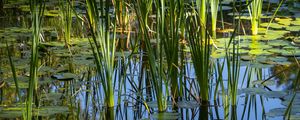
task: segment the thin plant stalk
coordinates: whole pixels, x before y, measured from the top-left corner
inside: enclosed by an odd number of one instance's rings
[[[26,118],[27,120],[31,120],[32,118],[32,108],[33,98],[36,97],[37,93],[37,88],[38,74],[37,76],[38,70],[38,48],[40,39],[41,27],[42,18],[44,11],[45,5],[44,1],[34,0],[30,0],[30,7],[32,18],[32,35],[33,37],[31,42],[32,42],[31,54],[30,71],[29,85],[26,103]],[[38,104],[37,98],[35,102],[37,106]]]
[[[250,12],[251,21],[251,25],[252,35],[257,35],[260,21],[261,16],[262,12],[262,10],[263,0],[254,0],[252,1],[250,6],[248,6],[249,14]]]
[[[211,24],[212,24],[211,28],[212,26],[211,30],[212,28],[212,32],[211,35],[212,33],[212,38],[215,39],[216,39],[216,32],[217,22],[218,12],[219,0],[210,0],[211,15],[211,21],[212,19]]]
[[[101,81],[105,96],[104,101],[106,106],[109,107],[114,107],[114,93],[113,82],[114,76],[113,78],[115,67],[114,69],[115,55],[115,41],[116,31],[115,20],[113,23],[114,26],[111,26],[112,23],[111,23],[109,11],[108,12],[109,6],[109,1],[100,1],[100,6],[98,6],[98,3],[94,0],[86,0],[87,3],[88,21],[91,30],[92,36],[92,40],[89,40],[92,48],[94,57],[96,62],[97,72]],[[110,35],[110,27],[113,27],[113,37],[111,40]],[[105,10],[101,9],[100,13],[98,12],[98,8],[107,8]],[[100,18],[99,14],[102,18],[104,16],[106,17],[99,19]]]
[[[13,78],[15,85],[16,89],[16,93],[19,98],[21,97],[19,92],[19,88],[18,81],[16,73],[15,66],[13,62],[11,52],[9,50],[7,40],[6,42],[6,46],[9,60],[12,72],[13,76]]]
[[[152,6],[152,0],[145,0],[139,1],[141,0],[136,0],[134,6],[137,17],[139,24],[140,28],[140,32],[142,35],[142,39],[144,40],[146,47],[148,57],[147,55],[147,57],[149,64],[150,72],[150,76],[155,95],[157,100],[158,110],[160,112],[161,112],[165,111],[167,106],[166,103],[166,98],[164,94],[164,89],[163,85],[164,81],[162,70],[162,55],[161,53],[162,47],[160,44],[160,51],[158,59],[154,53],[155,50],[152,47],[150,41],[149,29],[147,24],[148,22],[148,16]],[[161,1],[159,1],[163,4],[165,2]],[[163,5],[160,9],[164,9]],[[167,87],[167,84],[165,84],[165,87]],[[165,89],[166,91],[169,89]],[[158,61],[160,62],[155,62]]]
[[[187,29],[189,34],[188,35],[188,39],[190,46],[191,53],[195,71],[197,79],[197,82],[200,88],[200,95],[202,102],[204,105],[208,103],[209,99],[209,88],[210,76],[209,78],[210,70],[210,64],[209,60],[210,56],[210,50],[211,48],[208,36],[208,34],[205,29],[204,33],[206,33],[203,39],[202,36],[202,29],[198,29],[197,21],[198,20],[193,17],[192,16],[189,20],[189,21],[187,24],[189,25]]]

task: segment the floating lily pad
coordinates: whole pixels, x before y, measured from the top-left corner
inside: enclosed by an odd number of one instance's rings
[[[51,76],[54,78],[58,80],[66,81],[76,79],[77,77],[77,75],[72,73],[61,73],[63,74],[58,74]]]
[[[253,83],[251,84],[256,85],[261,85],[268,86],[275,85],[276,84],[274,80],[266,80],[268,81],[262,80],[256,80],[251,82]]]
[[[275,22],[276,21],[280,24],[287,26],[289,26],[291,23],[292,19],[290,18],[275,18]]]
[[[270,41],[266,44],[268,45],[276,47],[281,47],[285,46],[290,45],[290,43],[286,41],[282,40],[273,40],[271,41]]]
[[[265,50],[261,49],[253,49],[249,51],[249,54],[256,55],[270,55],[273,54]]]
[[[291,23],[293,25],[300,25],[300,18],[296,18],[293,22],[292,20]]]
[[[158,108],[158,106],[157,101],[149,101],[151,102],[147,102],[148,107],[153,108]],[[167,102],[167,107],[172,107],[172,103],[171,102]]]
[[[267,114],[266,112],[266,116],[271,117],[285,116],[284,115],[284,114],[286,110],[286,108],[273,108],[275,109],[271,109]],[[291,115],[295,115],[300,114],[300,108],[298,107],[292,107],[290,113]]]
[[[226,52],[220,52],[216,51],[212,53],[211,57],[214,58],[224,58],[226,54],[224,53]]]
[[[290,26],[286,28],[286,30],[295,32],[300,31],[300,26]]]
[[[22,111],[20,110],[7,110],[7,108],[3,108],[2,112],[1,110],[0,113],[0,118],[12,119],[15,118],[22,117]]]
[[[267,23],[261,23],[260,26],[264,27],[268,27],[269,24],[269,28],[278,29],[282,29],[287,27],[285,25],[281,25],[277,23],[269,23],[271,24]]]
[[[178,103],[177,101],[177,106],[180,108],[189,108],[187,109],[196,108],[200,106],[200,104],[196,101],[179,101]]]
[[[66,44],[62,42],[58,42],[54,41],[55,42],[51,42],[41,43],[41,44],[46,46],[47,47],[64,47],[65,45]]]
[[[155,113],[151,116],[155,119],[162,120],[175,120],[179,119],[180,115],[179,113],[168,112],[165,112],[161,113]]]
[[[283,97],[287,95],[287,93],[282,91],[266,91],[265,89],[261,88],[257,87],[259,88],[245,88],[240,90],[242,94],[243,93],[251,95],[259,95],[270,98],[279,98]]]
[[[38,109],[35,108],[34,111],[34,115],[37,116],[49,116],[57,114],[63,114],[68,112],[69,110],[69,108],[65,106],[43,106],[45,107],[41,107]]]

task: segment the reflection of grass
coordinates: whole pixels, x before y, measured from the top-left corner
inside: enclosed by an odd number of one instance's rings
[[[42,18],[44,11],[45,7],[45,3],[44,1],[32,0],[30,2],[30,9],[32,16],[32,37],[33,35],[32,42],[31,54],[30,71],[30,76],[29,85],[26,103],[26,118],[27,120],[31,120],[32,118],[32,106],[33,98],[37,98],[37,84],[38,77],[37,73],[38,69],[38,48],[40,39],[41,27]],[[35,102],[36,104],[34,105],[38,106],[38,99],[36,99]]]

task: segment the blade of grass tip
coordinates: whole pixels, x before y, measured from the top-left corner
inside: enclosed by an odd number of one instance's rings
[[[11,68],[12,73],[13,75],[13,79],[15,84],[17,96],[20,98],[21,97],[19,92],[19,88],[18,81],[16,73],[15,66],[14,64],[11,56],[12,56],[10,51],[9,48],[7,40],[6,42],[6,47],[9,60]]]

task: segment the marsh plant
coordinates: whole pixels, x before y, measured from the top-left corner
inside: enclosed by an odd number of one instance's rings
[[[252,5],[248,6],[249,14],[250,12],[251,21],[251,25],[252,35],[257,35],[259,26],[262,13],[262,10],[263,0],[253,0],[252,2],[251,0],[251,4]],[[248,1],[247,2],[248,4]]]
[[[179,0],[163,1],[156,0],[155,2],[156,8],[158,8],[156,12],[156,30],[157,28],[156,39],[160,40],[159,44],[162,48],[163,53],[164,52],[167,65],[166,79],[169,81],[171,89],[172,96],[176,99],[177,99],[177,97],[182,95],[178,92],[180,87],[178,83],[180,83],[178,80],[179,74],[178,70],[179,64],[179,52],[180,34],[184,34],[184,27],[181,26],[183,26],[185,21],[184,14],[184,2],[183,0]]]
[[[86,0],[87,5],[88,21],[89,26],[92,34],[92,38],[89,41],[92,48],[96,64],[98,76],[99,76],[104,92],[105,96],[104,98],[104,102],[107,107],[114,107],[114,88],[113,84],[115,67],[115,53],[116,45],[115,47],[116,35],[116,24],[115,20],[111,22],[111,15],[108,10],[109,10],[109,6],[110,2],[108,1],[100,1],[100,3],[99,3],[95,0]],[[112,29],[113,37],[110,37]],[[99,9],[100,7],[100,11],[99,13]]]
[[[30,0],[30,7],[32,23],[31,30],[32,28],[32,35],[33,37],[31,41],[32,45],[31,50],[30,72],[29,85],[27,97],[26,102],[26,119],[31,120],[32,118],[32,114],[33,102],[35,102],[35,106],[37,107],[39,106],[39,102],[37,98],[38,92],[38,75],[39,61],[38,57],[39,57],[38,47],[40,43],[41,25],[44,11],[45,7],[45,3],[44,1],[34,0]],[[35,101],[33,100],[35,97]]]
[[[65,43],[65,47],[69,48],[71,43],[71,36],[72,20],[73,22],[72,18],[72,14],[73,0],[59,0],[60,7],[61,11],[61,15],[63,27],[63,31]]]

